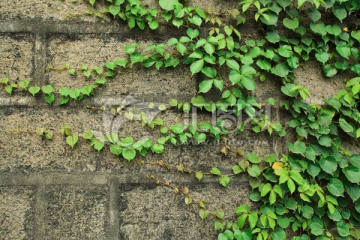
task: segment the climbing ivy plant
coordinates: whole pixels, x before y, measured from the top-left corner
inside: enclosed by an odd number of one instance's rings
[[[227,187],[233,178],[241,174],[247,174],[252,191],[249,196],[251,203],[238,206],[234,211],[236,218],[226,217],[223,210],[210,213],[204,201],[193,199],[188,188],[177,187],[169,182],[150,175],[148,177],[184,196],[186,204],[197,204],[201,219],[212,217],[219,240],[268,239],[318,239],[360,239],[360,154],[349,151],[344,144],[344,140],[357,143],[360,136],[360,115],[359,111],[360,73],[359,54],[360,32],[360,2],[356,0],[239,0],[237,8],[226,11],[187,5],[187,1],[171,0],[160,0],[152,7],[138,0],[87,0],[92,9],[85,13],[100,17],[109,16],[131,28],[156,30],[162,27],[179,29],[180,35],[142,49],[137,42],[124,47],[127,57],[106,62],[101,66],[49,66],[48,71],[67,71],[74,76],[83,76],[91,83],[79,89],[62,88],[56,89],[50,85],[39,86],[31,84],[30,80],[14,81],[4,78],[0,79],[4,91],[11,95],[23,92],[38,98],[42,96],[49,105],[57,104],[62,105],[93,96],[109,81],[116,81],[122,71],[136,64],[148,68],[164,69],[187,66],[197,82],[198,94],[187,101],[172,99],[169,103],[157,106],[160,111],[177,111],[190,112],[192,107],[211,114],[218,110],[225,111],[235,116],[244,113],[252,120],[246,125],[242,123],[238,125],[235,133],[225,129],[223,121],[168,125],[160,118],[151,120],[143,111],[127,110],[123,108],[87,107],[91,111],[108,111],[115,115],[122,115],[130,120],[140,121],[143,127],[159,132],[161,136],[155,140],[150,138],[137,140],[129,136],[120,139],[114,132],[103,138],[96,137],[91,129],[77,134],[67,125],[60,129],[65,141],[75,152],[77,143],[81,140],[89,141],[91,146],[99,152],[107,146],[114,155],[132,162],[136,157],[162,153],[168,144],[178,145],[190,140],[201,143],[209,139],[219,140],[224,137],[249,131],[257,133],[265,131],[270,135],[286,137],[288,151],[279,156],[273,154],[260,157],[254,152],[245,156],[241,149],[225,146],[220,150],[224,155],[231,154],[240,161],[232,167],[233,173],[224,175],[221,170],[215,167],[208,172],[198,169],[191,169],[181,164],[175,165],[161,161],[157,162],[141,161],[141,163],[162,167],[195,176],[200,182],[205,177],[216,177],[222,186]],[[296,81],[294,71],[310,60],[320,65],[326,78],[331,78],[342,72],[348,73],[349,79],[343,79],[346,86],[335,95],[319,105],[311,103],[310,91]],[[281,84],[282,102],[269,97],[266,103],[281,110],[290,119],[286,122],[273,122],[264,114],[255,114],[265,106],[257,102],[255,94],[258,81],[276,81]],[[54,132],[44,129],[32,130],[11,130],[16,133],[37,134],[51,141]],[[261,34],[245,34],[239,29],[248,22],[260,30]],[[211,93],[216,93],[219,97],[214,100]]]

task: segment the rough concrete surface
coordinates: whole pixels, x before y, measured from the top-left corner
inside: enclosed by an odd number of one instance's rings
[[[0,187],[0,235],[1,239],[7,240],[18,239],[29,239],[29,235],[32,235],[34,230],[34,189],[31,187],[26,188],[20,187],[16,188],[6,187]]]
[[[120,188],[120,214],[121,218],[120,233],[121,239],[138,239],[143,238],[151,240],[158,239],[177,239],[215,239],[211,231],[212,226],[209,221],[200,221],[198,215],[197,209],[192,206],[185,206],[183,197],[172,193],[172,190],[157,186],[125,186]],[[213,184],[201,185],[194,187],[189,186],[190,192],[194,199],[203,199],[209,202],[209,209],[214,210],[223,208],[232,209],[239,205],[248,201],[247,198],[248,191],[247,187],[238,187],[228,191],[220,186]],[[224,194],[231,194],[236,201],[232,199],[223,197]],[[226,214],[231,217],[231,212]]]
[[[91,7],[90,5],[85,3],[85,1],[81,0],[74,4],[74,1],[68,0],[61,1],[57,0],[38,0],[34,1],[20,0],[15,1],[9,0],[2,0],[0,3],[0,13],[1,11],[0,19],[12,20],[21,19],[33,19],[50,20],[83,21],[88,21],[90,22],[99,21],[100,19],[86,14]]]
[[[311,62],[305,62],[303,66],[297,69],[295,73],[296,82],[307,88],[312,96],[306,100],[311,103],[318,104],[323,104],[323,100],[325,100],[336,95],[340,89],[343,89],[345,85],[345,80],[349,80],[352,76],[348,74],[344,74],[340,73],[334,77],[330,78],[324,77],[323,72],[321,68],[317,63]]]
[[[4,34],[0,33],[0,44],[1,42],[0,51],[1,60],[0,69],[0,78],[6,77],[14,81],[28,79],[31,77],[32,69],[32,52],[33,48],[34,36],[30,34]]]
[[[106,239],[106,235],[108,222],[107,215],[109,205],[108,200],[108,186],[88,187],[77,188],[67,187],[49,186],[46,193],[46,211],[44,219],[46,224],[45,229],[47,235],[46,239]]]
[[[76,150],[71,150],[59,133],[59,130],[66,124],[72,127],[73,131],[81,133],[89,129],[102,131],[101,115],[82,109],[58,109],[54,111],[48,108],[39,108],[41,109],[31,108],[27,109],[23,108],[8,108],[0,110],[0,126],[2,136],[0,140],[0,171],[21,171],[28,172],[40,170],[59,171],[94,171],[96,168],[96,163],[97,155],[95,150],[91,149],[88,142],[82,141],[76,146]],[[54,140],[45,140],[35,134],[31,135],[27,134],[5,133],[15,129],[36,131],[40,127],[54,132]]]

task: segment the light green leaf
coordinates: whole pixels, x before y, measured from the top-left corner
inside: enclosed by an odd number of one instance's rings
[[[331,175],[333,175],[337,169],[337,163],[336,159],[332,156],[328,156],[326,157],[322,157],[319,162],[322,169],[322,170]],[[345,170],[344,168],[343,171]]]
[[[216,175],[221,175],[221,173],[219,169],[217,168],[212,168],[210,172],[211,174]]]
[[[112,17],[116,17],[116,15],[120,13],[120,6],[118,5],[110,5],[109,8],[109,12],[114,16]]]
[[[125,159],[129,161],[133,160],[136,156],[136,151],[137,150],[133,149],[124,148],[122,152],[122,155]]]
[[[76,134],[69,136],[66,138],[67,145],[68,143],[73,149],[78,141],[78,135]]]
[[[223,187],[227,187],[230,182],[230,177],[226,176],[222,176],[219,178],[219,182]]]
[[[306,151],[306,147],[305,143],[300,141],[296,141],[295,143],[289,143],[288,146],[290,151],[297,154],[304,154]]]
[[[296,18],[291,19],[287,18],[284,18],[283,21],[284,26],[292,30],[297,29],[299,26],[299,20]]]
[[[162,9],[163,8],[165,10],[170,11],[174,9],[176,5],[180,4],[179,3],[178,0],[159,0],[159,3]]]
[[[252,78],[248,77],[242,77],[241,80],[242,85],[248,90],[251,91],[255,91],[256,87],[256,83],[255,82]]]
[[[343,131],[347,133],[353,132],[354,130],[353,126],[350,125],[345,119],[341,118],[339,120],[339,124]]]
[[[294,182],[290,177],[287,182],[287,185],[289,189],[291,194],[295,192],[296,187]]]
[[[198,60],[192,63],[190,67],[190,68],[192,75],[193,75],[200,72],[202,69],[204,65],[204,61],[205,60],[202,59]]]
[[[354,166],[350,166],[343,169],[342,170],[348,180],[352,183],[359,184],[360,182],[360,169]]]
[[[212,80],[202,80],[204,81],[200,82],[199,87],[199,92],[202,93],[207,93],[212,87],[214,81]]]
[[[327,187],[328,191],[333,195],[338,197],[343,196],[344,192],[344,187],[342,183],[339,179],[335,178],[332,178],[328,184]]]
[[[274,69],[273,67],[271,70],[271,74],[272,73],[278,76],[282,77],[286,77],[288,75],[289,71],[288,67],[283,63],[279,63],[281,64],[277,64]]]
[[[332,11],[336,18],[337,18],[341,21],[347,17],[347,12],[345,6],[341,5],[337,5],[332,7]]]

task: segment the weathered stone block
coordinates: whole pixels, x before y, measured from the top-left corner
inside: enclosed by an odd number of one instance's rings
[[[16,239],[33,239],[34,227],[35,223],[34,214],[34,189],[30,187],[25,188],[21,187],[0,187],[0,233],[1,239],[7,240]]]
[[[50,188],[45,197],[46,199],[46,206],[45,223],[46,239],[107,239],[108,217],[108,186],[90,187],[55,186]]]
[[[70,108],[64,109],[59,108],[50,110],[47,108],[38,109],[34,108],[4,108],[0,110],[0,128],[3,132],[0,141],[0,171],[78,171],[94,171],[96,168],[97,155],[95,150],[90,147],[88,142],[79,140],[78,144],[73,151],[70,146],[66,144],[65,140],[60,134],[60,129],[66,124],[70,126],[75,134],[77,132],[81,133],[88,129],[92,129],[101,132],[103,128],[101,116],[88,110],[82,109],[74,109]],[[39,128],[44,128],[54,132],[54,137],[52,141],[42,139],[37,135],[10,133],[17,130],[24,131],[35,131]]]
[[[198,214],[198,209],[193,206],[186,206],[183,197],[178,195],[174,195],[170,189],[160,186],[132,186],[126,185],[120,188],[120,239],[184,239],[215,239],[216,235],[213,231],[212,221],[202,221]],[[191,187],[189,187],[191,195],[197,199],[203,199],[208,202],[209,210],[224,209],[227,216],[232,216],[232,210],[236,208],[240,204],[248,202],[247,195],[249,191],[247,186],[239,186],[232,188],[224,188],[216,184],[204,184]]]
[[[55,36],[50,37],[48,47],[49,65],[56,67],[62,67],[66,64],[75,67],[85,64],[89,66],[97,66],[101,67],[105,62],[114,60],[128,56],[124,50],[124,46],[136,42],[140,43],[140,49],[152,43],[130,39],[125,39],[121,36],[115,35],[110,36],[80,35],[70,37],[53,35]],[[118,76],[111,80],[100,90],[98,95],[103,96],[103,95],[112,96],[126,95],[137,96],[159,95],[166,99],[179,95],[194,94],[196,90],[194,82],[187,67],[183,67],[158,71],[155,69],[145,69],[135,65],[133,68],[126,70]],[[49,82],[57,88],[64,87],[78,88],[89,84],[89,81],[85,81],[85,77],[80,75],[77,79],[69,75],[67,71],[59,72],[50,71],[49,74]]]
[[[0,34],[0,43],[1,41],[0,50],[1,61],[0,68],[0,78],[6,77],[14,81],[22,80],[26,79],[30,79],[32,71],[33,66],[32,61],[33,56],[32,53],[34,38],[32,34],[26,34],[20,33],[18,34]]]
[[[349,73],[345,74],[340,72],[335,77],[329,78],[324,77],[323,71],[318,63],[314,62],[305,62],[303,66],[299,68],[295,71],[296,83],[306,87],[310,91],[311,97],[307,101],[314,104],[318,104],[322,105],[324,100],[332,97],[337,95],[338,91],[345,87],[345,80],[350,80],[354,75]]]
[[[90,22],[100,21],[101,19],[86,14],[89,9],[91,9],[91,5],[86,1],[78,1],[75,3],[69,0],[61,1],[35,0],[26,1],[24,0],[13,1],[9,0],[4,0],[0,2],[0,19],[7,19],[5,20],[14,19],[32,19],[55,20],[80,20]],[[109,18],[106,18],[102,21],[109,20]]]

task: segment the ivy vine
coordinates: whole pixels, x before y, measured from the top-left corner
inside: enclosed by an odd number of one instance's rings
[[[210,114],[220,109],[236,116],[244,112],[251,120],[249,125],[239,124],[235,133],[230,133],[224,126],[224,121],[218,121],[215,125],[208,122],[166,125],[161,118],[151,119],[143,112],[130,109],[87,106],[90,111],[109,111],[115,115],[122,115],[130,120],[140,121],[143,128],[159,131],[162,136],[156,139],[146,138],[136,140],[129,136],[120,139],[114,132],[103,138],[96,137],[91,129],[77,134],[66,124],[60,131],[66,143],[74,150],[81,139],[87,141],[98,152],[107,146],[113,154],[129,161],[150,154],[162,154],[167,144],[179,145],[190,140],[201,143],[209,139],[219,140],[232,134],[241,134],[247,131],[259,132],[265,131],[270,135],[276,134],[280,137],[294,135],[294,141],[288,143],[288,152],[281,156],[271,155],[260,157],[254,153],[245,156],[242,150],[225,145],[221,150],[224,155],[231,154],[240,161],[232,167],[233,173],[224,175],[221,170],[214,167],[208,172],[198,169],[191,169],[181,164],[175,165],[161,161],[155,162],[141,161],[141,163],[161,167],[191,175],[200,181],[209,176],[218,178],[221,185],[227,187],[233,178],[240,174],[247,173],[252,190],[249,197],[252,203],[239,206],[234,211],[235,217],[226,217],[221,209],[211,214],[203,200],[193,200],[188,188],[175,186],[169,181],[150,176],[156,183],[163,185],[184,196],[186,204],[195,204],[199,206],[199,215],[203,220],[212,216],[219,240],[268,239],[318,239],[360,239],[360,155],[349,151],[344,144],[344,140],[359,143],[360,131],[359,95],[360,85],[359,45],[360,41],[360,2],[355,0],[243,0],[238,2],[237,8],[226,11],[200,8],[196,6],[188,6],[187,1],[171,0],[159,0],[157,6],[152,8],[138,0],[87,0],[92,9],[85,13],[101,17],[108,15],[132,28],[155,30],[162,26],[178,28],[182,36],[170,38],[166,42],[150,45],[140,51],[138,43],[125,46],[126,57],[107,62],[100,66],[49,66],[48,71],[67,71],[74,76],[83,76],[92,83],[78,89],[63,88],[55,89],[52,85],[34,86],[29,80],[13,81],[7,78],[0,79],[0,84],[8,94],[26,93],[36,97],[42,96],[49,105],[57,104],[63,105],[95,95],[109,81],[115,81],[124,70],[136,64],[160,70],[186,65],[198,81],[198,94],[187,101],[172,99],[169,103],[158,106],[160,111],[177,111],[190,112],[193,107]],[[322,105],[311,104],[307,99],[312,96],[307,88],[297,83],[294,73],[303,63],[310,60],[321,66],[325,77],[332,78],[340,72],[347,72],[354,77],[345,80],[345,87],[334,96],[324,101]],[[264,114],[255,114],[265,106],[259,103],[255,96],[258,81],[269,81],[270,77],[281,83],[282,101],[270,98],[265,102],[289,115],[290,120],[286,122],[273,122]],[[46,129],[28,130],[14,129],[9,132],[20,134],[37,134],[48,140],[52,140],[54,132]],[[242,33],[239,27],[249,22],[258,27],[262,36],[254,36]],[[215,91],[221,96],[215,100],[210,96]]]

